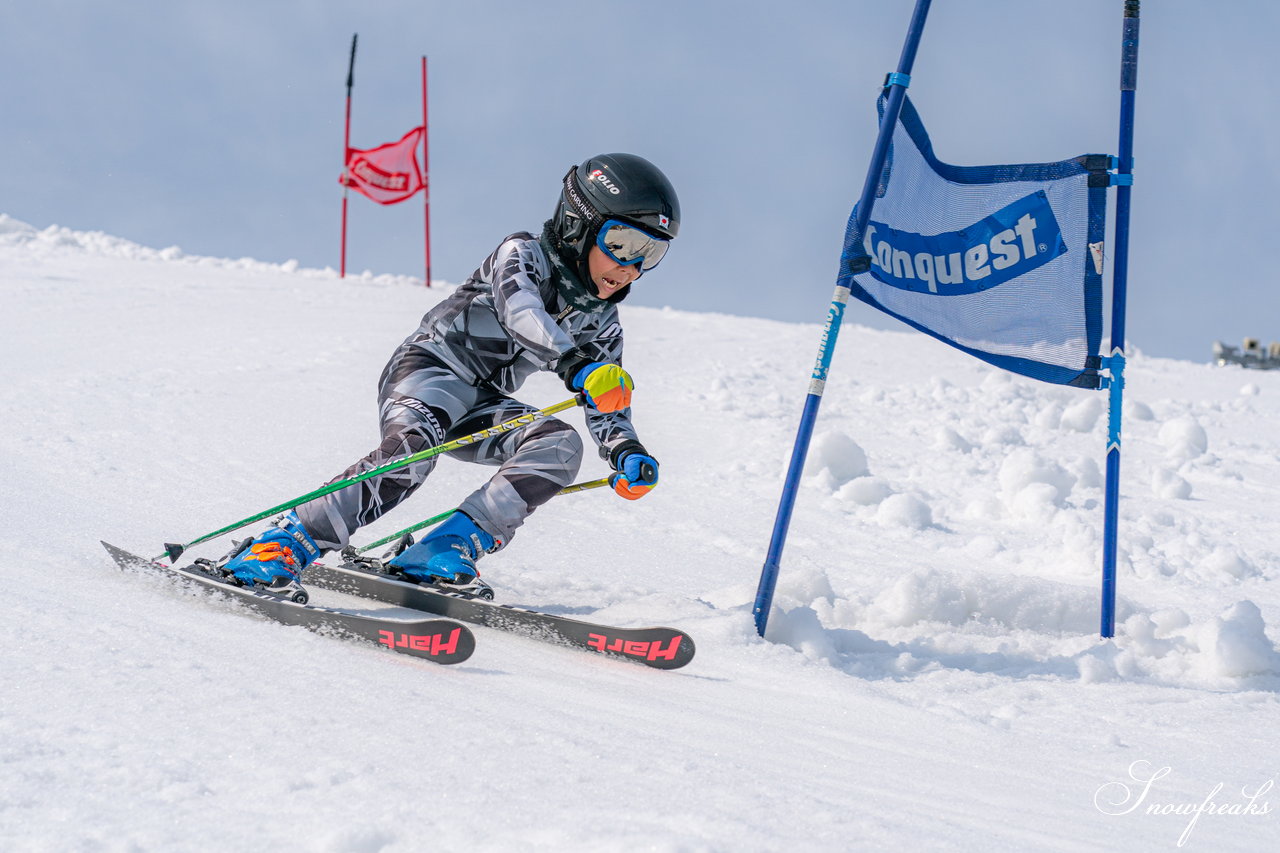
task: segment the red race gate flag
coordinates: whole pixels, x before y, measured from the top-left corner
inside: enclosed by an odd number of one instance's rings
[[[366,150],[347,148],[346,171],[338,180],[377,203],[387,205],[405,201],[426,187],[417,157],[417,151],[424,135],[424,128],[420,126],[411,130],[398,141]]]

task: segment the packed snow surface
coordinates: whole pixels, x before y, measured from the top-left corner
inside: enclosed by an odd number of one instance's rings
[[[468,663],[448,668],[262,620],[223,602],[113,567],[99,539],[151,555],[319,486],[376,444],[375,382],[388,355],[450,287],[423,288],[402,277],[355,275],[149,249],[104,234],[33,228],[0,215],[0,502],[4,607],[0,636],[0,850],[902,850],[1275,850],[1280,768],[1280,376],[1132,355],[1126,392],[1117,637],[1098,639],[1105,395],[1018,379],[917,334],[844,328],[789,536],[768,637],[756,637],[750,609],[817,344],[819,325],[623,306],[637,427],[662,466],[662,486],[634,504],[599,489],[553,499],[483,569],[503,601],[620,625],[676,625],[695,636],[699,653],[687,668],[665,673],[476,627],[478,650]],[[365,542],[457,504],[489,471],[450,460],[402,507],[362,532]],[[567,395],[550,374],[523,388],[524,401],[549,406]],[[374,604],[316,594],[316,602],[373,609]],[[607,472],[591,457],[580,479]],[[680,275],[677,258],[654,275]],[[194,553],[220,554],[224,539]]]

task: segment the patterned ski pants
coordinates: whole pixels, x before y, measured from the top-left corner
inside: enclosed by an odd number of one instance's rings
[[[537,409],[505,396],[468,384],[415,347],[402,347],[391,359],[380,380],[379,400],[382,441],[376,449],[333,479],[346,479],[387,462],[480,431]],[[456,459],[494,466],[499,470],[458,507],[504,547],[529,515],[576,478],[583,456],[583,442],[573,427],[552,417],[449,452]],[[298,508],[298,516],[322,550],[344,548],[355,530],[374,521],[413,493],[434,469],[438,456],[340,490]]]

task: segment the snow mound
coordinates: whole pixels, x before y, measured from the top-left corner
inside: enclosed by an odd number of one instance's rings
[[[1268,636],[1260,609],[1252,601],[1244,600],[1231,605],[1218,615],[1195,625],[1182,611],[1175,609],[1156,614],[1134,614],[1122,623],[1115,642],[1087,656],[1088,662],[1081,666],[1081,676],[1086,680],[1104,680],[1110,678],[1139,678],[1172,685],[1234,689],[1245,688],[1280,690],[1280,653]]]
[[[1026,577],[998,576],[976,579],[934,570],[917,570],[905,576],[874,599],[867,619],[882,626],[901,627],[926,622],[936,622],[956,626],[972,622],[996,623],[1012,629],[1089,632],[1097,621],[1096,591]]]
[[[1153,421],[1155,418],[1155,413],[1149,405],[1139,400],[1126,399],[1123,405],[1123,415],[1125,420],[1130,421]]]
[[[1191,483],[1183,478],[1175,471],[1163,466],[1156,468],[1152,475],[1152,493],[1157,497],[1168,500],[1184,500],[1190,498],[1192,491]]]
[[[18,220],[6,214],[0,213],[0,240],[4,240],[1,245],[17,245],[29,239],[29,235],[33,235],[37,232],[33,226]]]
[[[1234,548],[1229,546],[1217,546],[1212,553],[1202,561],[1201,568],[1204,576],[1212,581],[1220,581],[1229,578],[1240,580],[1261,576],[1261,572],[1249,559]]]
[[[933,525],[931,508],[923,499],[911,494],[895,494],[886,498],[879,505],[875,518],[880,524],[891,527],[898,527],[913,530],[922,530]]]
[[[864,506],[878,505],[892,494],[893,490],[886,482],[879,478],[871,476],[865,476],[854,479],[842,486],[835,494],[836,499]]]
[[[1064,507],[1077,478],[1056,462],[1043,457],[1032,448],[1020,448],[1009,453],[1001,465],[998,478],[1005,500],[1016,505],[1024,493],[1030,491],[1031,495],[1021,502],[1038,504],[1047,503],[1054,507]]]
[[[860,445],[844,432],[837,430],[830,430],[819,433],[813,440],[805,463],[804,474],[827,489],[834,490],[855,479],[869,474],[867,457]]]
[[[1280,657],[1275,646],[1267,636],[1261,611],[1252,601],[1244,600],[1233,605],[1193,635],[1199,653],[1196,664],[1204,675],[1225,679],[1280,675]]]
[[[1064,412],[1061,421],[1061,427],[1078,432],[1089,432],[1093,430],[1104,410],[1103,403],[1099,395],[1089,395],[1068,407]]]
[[[935,431],[934,448],[941,450],[952,450],[966,454],[972,452],[974,446],[951,427],[944,426]]]
[[[1173,460],[1186,461],[1198,458],[1208,451],[1208,439],[1206,431],[1196,418],[1188,415],[1170,420],[1161,427],[1158,434],[1158,440],[1165,447],[1167,456]]]
[[[1138,613],[1130,602],[1120,602],[1116,638],[1082,645],[1078,636],[1097,629],[1097,591],[1020,577],[989,578],[978,584],[937,570],[917,570],[906,575],[867,605],[821,593],[807,602],[785,597],[779,604],[778,622],[770,624],[769,640],[859,677],[914,677],[940,668],[995,673],[1021,678],[1041,676],[1091,683],[1125,681],[1172,687],[1280,691],[1280,651],[1268,635],[1261,611],[1253,601],[1240,601],[1211,618],[1196,623],[1180,608]],[[928,634],[916,629],[930,625]]]

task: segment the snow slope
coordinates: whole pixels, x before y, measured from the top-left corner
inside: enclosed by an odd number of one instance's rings
[[[485,569],[503,600],[625,625],[676,624],[696,637],[699,656],[683,671],[659,672],[476,628],[479,649],[468,663],[448,668],[266,622],[214,601],[113,569],[99,538],[149,554],[318,486],[377,441],[374,384],[387,355],[449,287],[424,290],[405,279],[187,256],[94,233],[34,229],[0,215],[0,508],[4,611],[0,626],[0,850],[888,850],[1267,849],[1275,847],[1280,709],[1280,376],[1136,356],[1130,360],[1124,466],[1119,631],[1114,642],[1097,639],[1104,397],[1002,374],[920,335],[846,327],[837,353],[766,639],[755,637],[750,607],[816,345],[818,326],[624,306],[638,429],[663,466],[661,489],[633,504],[599,489],[551,501]],[[364,532],[370,539],[457,504],[486,473],[449,460],[408,503]],[[550,375],[525,386],[525,401],[550,405],[566,395]],[[603,476],[603,464],[590,459],[581,478]]]

